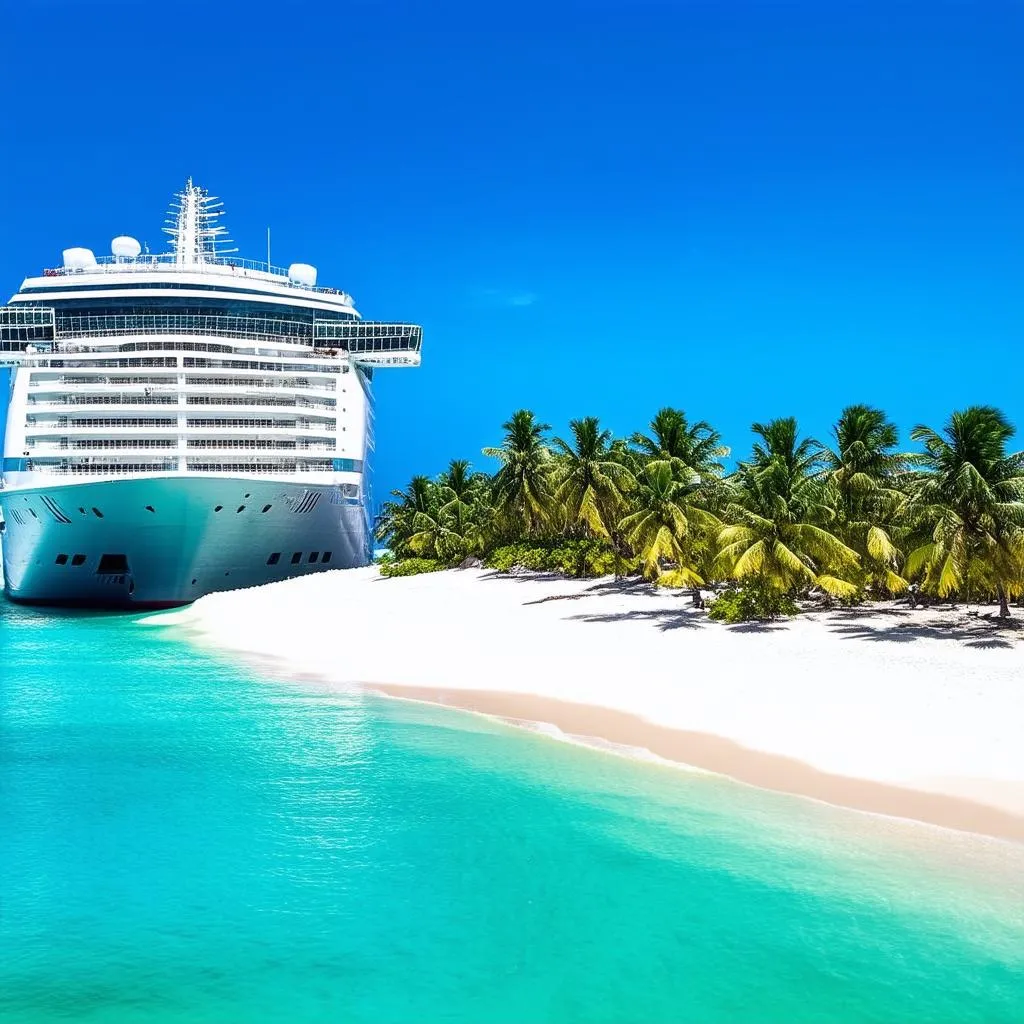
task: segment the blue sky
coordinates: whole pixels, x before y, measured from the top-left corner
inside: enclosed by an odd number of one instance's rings
[[[454,455],[476,460],[512,410],[526,405],[564,434],[572,417],[595,414],[619,434],[642,428],[660,406],[672,403],[716,424],[739,456],[750,447],[750,422],[795,413],[806,431],[824,437],[842,405],[859,400],[882,405],[905,430],[920,420],[937,426],[953,408],[977,402],[997,403],[1024,428],[1024,75],[1024,5],[1013,3],[726,2],[430,3],[75,3],[29,0],[6,10],[0,85],[5,104],[0,182],[0,286],[12,293],[26,274],[57,262],[65,245],[105,248],[114,233],[132,233],[158,248],[166,200],[189,174],[226,200],[228,224],[246,255],[261,259],[270,224],[276,262],[313,262],[325,282],[351,291],[365,317],[420,321],[426,330],[423,368],[378,373],[377,499],[416,472],[437,472]]]

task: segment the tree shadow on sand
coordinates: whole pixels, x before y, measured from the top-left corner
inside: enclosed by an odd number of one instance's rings
[[[762,633],[775,632],[785,629],[784,622],[772,621],[751,621],[735,624],[727,625],[725,628],[731,633]]]
[[[524,602],[524,605],[534,605],[561,600],[578,600],[590,597],[643,593],[653,596],[656,592],[655,588],[646,580],[631,578],[603,579],[589,586],[584,591],[549,595],[529,601]],[[550,579],[550,576],[536,575],[530,579]],[[666,596],[663,592],[661,596]]]
[[[832,632],[849,639],[862,640],[881,643],[911,643],[921,639],[952,640],[962,642],[967,646],[985,649],[1010,648],[1014,646],[1012,640],[999,634],[999,630],[1005,627],[985,621],[975,623],[938,626],[919,624],[900,623],[881,625],[876,627],[862,623],[858,624],[838,623],[831,628]]]
[[[683,628],[699,628],[704,622],[703,618],[688,614],[681,609],[660,608],[644,610],[636,609],[628,611],[575,615],[568,618],[572,621],[580,621],[594,623],[609,623],[631,621],[646,621],[656,625],[661,632]]]

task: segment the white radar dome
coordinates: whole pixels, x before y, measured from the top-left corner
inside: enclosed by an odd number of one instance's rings
[[[311,265],[300,263],[292,263],[288,269],[288,276],[289,280],[295,283],[311,287],[315,287],[317,276],[317,268]]]
[[[111,243],[111,252],[115,257],[124,258],[135,258],[141,253],[141,245],[139,241],[130,236],[118,236],[113,239]]]
[[[63,250],[63,259],[64,267],[68,269],[80,270],[96,266],[96,259],[93,251],[87,248],[78,247],[74,247]]]

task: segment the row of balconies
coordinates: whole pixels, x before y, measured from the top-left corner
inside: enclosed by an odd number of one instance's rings
[[[336,379],[338,372],[315,366],[265,363],[257,362],[235,365],[220,360],[188,359],[180,362],[172,357],[153,357],[148,358],[98,359],[90,361],[70,360],[53,360],[47,366],[33,370],[32,379],[43,379],[56,373],[91,371],[99,372],[114,369],[142,369],[155,375],[171,375],[183,372],[196,373],[222,371],[226,370],[249,374],[276,373],[300,373],[304,375]]]
[[[307,379],[204,377],[186,376],[184,384],[162,378],[143,376],[87,376],[65,375],[45,380],[30,380],[29,387],[36,397],[42,394],[62,395],[85,391],[95,392],[101,387],[138,387],[143,394],[156,393],[176,394],[183,393],[216,393],[222,389],[237,393],[246,389],[292,393],[334,395],[337,390],[334,381],[320,381],[314,384]]]
[[[334,418],[338,410],[335,400],[310,401],[296,398],[290,399],[279,397],[256,398],[247,396],[230,399],[226,396],[188,395],[184,404],[191,415],[219,412],[237,413],[246,410],[301,410],[304,416]],[[76,406],[75,412],[86,412],[92,407],[99,409],[141,407],[155,405],[162,407],[161,412],[168,407],[182,408],[177,394],[155,395],[130,395],[119,394],[108,396],[99,395],[65,396],[51,400],[41,399],[37,396],[30,396],[28,405],[33,409],[29,419],[51,412],[58,414],[67,412],[67,406]]]
[[[79,441],[42,442],[30,441],[26,443],[26,455],[42,458],[73,453],[77,456],[106,453],[111,451],[126,452],[153,450],[172,452],[178,450],[180,446],[177,439],[146,439],[136,438],[127,440],[97,439],[85,442]],[[212,452],[263,451],[270,453],[277,451],[304,451],[334,454],[337,447],[332,443],[301,440],[246,439],[195,439],[186,442],[185,449],[189,451],[201,450],[204,454]]]
[[[146,473],[161,473],[181,471],[258,474],[316,474],[333,472],[333,460],[327,459],[278,458],[260,455],[249,461],[239,462],[219,461],[215,462],[181,459],[174,457],[149,460],[145,462],[47,463],[29,461],[27,471],[49,476],[133,476]],[[227,453],[237,459],[239,453]],[[208,453],[204,453],[202,459],[208,459]]]
[[[333,428],[288,426],[270,427],[179,427],[174,424],[113,427],[108,425],[92,427],[40,427],[29,429],[26,433],[26,443],[57,443],[65,439],[108,437],[112,440],[121,440],[127,436],[200,438],[207,437],[219,438],[237,436],[241,437],[264,436],[277,439],[290,437],[310,439],[325,438],[336,438],[336,432]]]

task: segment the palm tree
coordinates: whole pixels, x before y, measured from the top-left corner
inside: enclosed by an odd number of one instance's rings
[[[882,411],[865,405],[852,405],[845,408],[833,429],[834,447],[822,449],[823,475],[828,484],[832,504],[837,513],[837,535],[860,555],[863,569],[863,581],[893,593],[904,591],[909,584],[898,572],[901,554],[893,538],[898,527],[897,512],[904,497],[898,483],[907,471],[909,457],[896,451],[898,443],[898,430]]]
[[[610,447],[612,436],[609,430],[601,430],[597,417],[587,417],[569,422],[574,437],[572,445],[559,437],[554,440],[557,464],[553,497],[556,505],[563,509],[568,529],[582,528],[597,537],[609,540],[624,503],[624,492],[636,484],[632,473],[616,459]]]
[[[729,454],[729,448],[721,444],[721,436],[704,420],[691,425],[683,411],[667,407],[661,409],[650,423],[651,434],[634,433],[630,442],[646,461],[667,462],[676,480],[685,480],[694,473],[703,481],[721,477],[725,469],[720,460]]]
[[[419,556],[433,558],[447,562],[455,562],[476,549],[480,541],[474,498],[474,489],[479,490],[469,470],[469,462],[464,460],[453,460],[446,471],[440,474],[432,486],[431,498],[426,507],[417,509],[412,516],[411,524],[414,531],[407,541],[408,548]]]
[[[1007,453],[1007,444],[1016,431],[1000,411],[989,406],[975,406],[953,414],[941,433],[919,424],[910,436],[924,445],[924,454],[917,459],[922,471],[907,508],[927,534],[927,539],[907,557],[907,573],[923,573],[924,585],[943,596],[953,593],[996,593],[1000,617],[1009,617],[1008,599],[1024,591],[1024,452]]]
[[[463,538],[465,553],[479,553],[486,545],[487,540],[493,530],[493,508],[490,503],[490,482],[487,474],[471,471],[469,460],[452,460],[446,470],[436,479],[441,496],[440,514],[450,522],[453,529]]]
[[[409,557],[416,553],[409,546],[410,540],[418,531],[414,521],[417,514],[429,513],[436,505],[435,485],[426,475],[416,475],[405,490],[392,490],[392,495],[397,501],[384,501],[376,528],[376,536],[389,547],[397,558]]]
[[[544,433],[550,429],[548,425],[537,421],[535,416],[530,410],[517,410],[503,426],[505,437],[500,447],[483,449],[483,455],[498,459],[502,465],[494,478],[494,493],[496,509],[508,531],[523,530],[528,535],[538,535],[547,524],[551,508],[551,454],[544,440]]]
[[[790,594],[815,585],[834,597],[851,598],[858,588],[848,580],[859,564],[858,554],[822,525],[835,516],[823,500],[823,486],[816,478],[821,466],[821,447],[814,439],[799,439],[795,418],[784,418],[751,427],[761,441],[755,443],[751,460],[740,465],[734,482],[735,498],[725,512],[733,524],[723,527],[718,536],[720,550],[716,564],[719,570],[738,581],[754,583],[777,594]]]
[[[704,581],[697,568],[701,549],[722,525],[712,514],[690,500],[696,492],[695,487],[674,479],[670,465],[663,459],[646,465],[634,497],[638,509],[620,520],[619,529],[628,544],[640,559],[643,575],[649,579],[670,585],[699,587]],[[673,563],[673,568],[666,572],[665,563]]]

